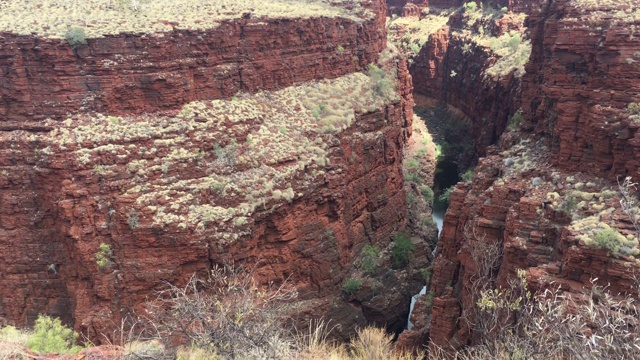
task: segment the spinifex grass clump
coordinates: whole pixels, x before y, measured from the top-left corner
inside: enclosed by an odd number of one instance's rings
[[[361,6],[364,0],[349,0],[349,10],[330,0],[241,0],[202,0],[198,1],[182,0],[89,0],[79,1],[57,0],[5,0],[0,2],[0,32],[11,32],[25,35],[35,33],[43,37],[64,38],[68,27],[81,26],[85,28],[87,38],[97,38],[108,34],[129,33],[148,33],[172,31],[176,29],[186,29],[203,30],[217,27],[222,21],[236,19],[249,15],[253,18],[298,18],[321,17],[344,17],[358,22],[375,15],[371,11]]]

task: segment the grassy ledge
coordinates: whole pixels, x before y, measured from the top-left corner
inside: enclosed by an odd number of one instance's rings
[[[257,18],[262,19],[287,18],[341,17],[358,21],[375,16],[371,11],[362,6],[370,0],[241,0],[203,0],[199,1],[179,0],[92,0],[78,1],[56,0],[5,0],[0,3],[0,32],[9,32],[23,35],[36,34],[43,37],[56,38],[64,38],[69,28],[78,27],[84,29],[87,38],[95,38],[110,34],[167,32],[177,29],[203,30],[217,27],[223,21],[243,18]]]
[[[49,144],[38,153],[49,161],[73,158],[76,167],[90,177],[97,176],[105,188],[119,188],[124,201],[115,203],[134,203],[131,207],[119,210],[125,217],[135,207],[136,225],[145,226],[163,227],[168,225],[198,230],[213,229],[223,240],[235,240],[250,231],[253,213],[258,210],[269,210],[281,203],[290,202],[321,181],[329,167],[329,143],[335,144],[335,134],[351,126],[356,119],[356,113],[375,111],[399,99],[394,91],[381,92],[379,84],[389,84],[393,76],[378,71],[351,74],[335,79],[308,83],[274,92],[263,92],[253,95],[240,94],[229,100],[200,101],[186,104],[176,116],[145,115],[132,117],[122,117],[93,114],[76,115],[62,122],[48,121],[56,129],[47,135],[31,135],[31,140]]]

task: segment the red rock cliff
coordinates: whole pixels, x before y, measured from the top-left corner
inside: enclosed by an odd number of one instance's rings
[[[495,142],[506,127],[509,118],[519,107],[520,77],[513,72],[509,72],[501,76],[489,76],[485,74],[486,70],[497,62],[499,57],[487,47],[476,43],[476,41],[465,34],[469,29],[468,21],[463,17],[463,13],[459,11],[452,14],[446,26],[431,35],[414,60],[410,68],[414,83],[416,93],[444,102],[458,109],[468,116],[471,122],[476,150],[482,156],[486,147]],[[485,27],[497,38],[510,30],[521,30],[519,22],[515,17],[505,16],[499,22],[482,20],[473,24],[472,28]]]
[[[426,258],[416,262],[408,269],[386,270],[381,284],[386,292],[365,292],[352,299],[341,292],[342,281],[354,275],[361,248],[365,243],[388,249],[392,234],[403,229],[406,221],[406,198],[402,174],[402,149],[409,135],[412,117],[411,81],[404,61],[395,65],[400,82],[398,99],[358,110],[351,126],[336,135],[318,136],[317,141],[279,153],[251,154],[244,148],[261,139],[256,131],[267,118],[257,118],[246,123],[223,122],[202,132],[205,108],[194,107],[184,119],[175,122],[161,113],[123,117],[97,117],[81,114],[63,122],[48,121],[49,132],[37,133],[18,130],[3,132],[2,182],[0,190],[3,232],[0,238],[2,276],[0,280],[0,315],[19,324],[30,323],[40,312],[60,316],[97,342],[110,335],[121,319],[132,311],[142,311],[140,305],[165,281],[182,284],[195,272],[206,273],[213,263],[257,264],[255,274],[262,283],[287,280],[301,292],[296,314],[299,319],[327,316],[341,321],[337,336],[347,336],[353,327],[372,322],[393,327],[402,323],[410,296],[420,287],[419,268],[425,266]],[[101,270],[95,264],[102,243],[111,246],[110,265]],[[272,136],[294,137],[305,129],[280,126]],[[268,190],[273,194],[253,206],[240,202],[257,200]],[[266,156],[263,165],[251,165],[255,156]],[[257,172],[266,182],[242,175]],[[218,182],[218,176],[234,178],[234,183]],[[117,127],[121,130],[95,130],[95,126]],[[303,151],[305,155],[287,155],[287,151]],[[251,216],[241,216],[237,211],[251,211]],[[192,214],[179,221],[181,211]],[[287,119],[294,119],[302,114],[291,113]]]
[[[638,125],[626,110],[628,104],[640,101],[640,42],[633,29],[638,27],[640,20],[634,13],[633,1],[599,6],[567,1],[549,1],[537,12],[532,14],[528,21],[534,45],[532,56],[523,85],[523,107],[536,131],[550,138],[554,164],[570,170],[584,170],[584,164],[590,164],[592,173],[612,179],[625,173],[638,178]]]
[[[262,283],[286,280],[300,292],[296,315],[301,319],[325,316],[339,320],[338,336],[347,336],[353,327],[372,322],[393,327],[402,326],[410,297],[420,287],[419,268],[425,266],[426,256],[416,260],[409,268],[392,270],[383,265],[380,279],[367,279],[360,293],[347,297],[341,290],[342,280],[358,275],[357,263],[364,243],[380,247],[386,260],[392,235],[406,227],[406,199],[402,174],[403,146],[411,134],[413,108],[411,79],[404,61],[389,55],[387,69],[398,76],[397,96],[375,97],[352,108],[339,122],[318,110],[299,101],[310,93],[316,95],[317,86],[334,86],[337,92],[357,89],[339,85],[352,80],[364,91],[371,86],[365,75],[350,74],[374,61],[386,45],[384,1],[372,1],[377,17],[361,24],[341,19],[273,20],[262,23],[250,20],[224,24],[206,34],[186,31],[156,36],[115,36],[92,40],[74,53],[64,42],[3,34],[0,62],[7,72],[0,89],[0,230],[0,316],[20,325],[30,324],[41,312],[59,316],[98,343],[111,336],[124,316],[141,309],[142,302],[166,281],[182,285],[193,273],[204,274],[215,263],[240,263],[256,267],[255,274]],[[331,85],[310,85],[303,91],[285,87],[305,81],[338,77]],[[186,102],[230,97],[240,91],[254,92],[258,90],[274,90],[256,95],[242,94],[228,101]],[[109,245],[108,264],[101,267],[95,262],[102,245]],[[358,93],[329,100],[340,106]]]
[[[315,79],[332,78],[362,69],[376,58],[386,45],[384,0],[374,0],[369,5],[377,16],[362,22],[341,18],[279,19],[244,19],[226,22],[209,31],[177,31],[170,33],[143,35],[127,34],[90,39],[87,45],[74,50],[63,40],[0,34],[0,67],[4,69],[0,95],[0,126],[5,129],[37,127],[39,121],[48,117],[60,119],[69,112],[92,111],[115,114],[153,112],[177,108],[190,101],[230,97],[239,91],[252,92],[262,89],[272,90]]]
[[[620,209],[615,176],[624,174],[638,175],[636,137],[638,127],[626,107],[639,99],[638,67],[633,54],[640,49],[639,40],[630,33],[640,19],[629,15],[631,2],[591,8],[573,1],[548,1],[537,9],[527,7],[531,12],[526,23],[533,43],[533,51],[522,85],[522,105],[526,119],[524,128],[541,136],[521,141],[522,133],[506,135],[500,144],[501,148],[488,147],[486,158],[481,158],[472,182],[458,185],[452,194],[439,243],[430,288],[434,295],[432,309],[425,315],[430,323],[430,342],[435,345],[455,348],[475,343],[472,322],[464,322],[478,296],[471,291],[477,265],[472,256],[473,249],[497,241],[503,252],[495,278],[498,285],[505,286],[518,269],[525,269],[532,291],[543,289],[553,283],[572,293],[580,293],[591,287],[590,280],[597,277],[602,285],[609,284],[611,293],[628,292],[635,295],[632,273],[637,270],[637,243],[629,242],[623,252],[615,255],[588,243],[591,231],[605,224],[632,238],[635,232],[629,220]],[[577,195],[577,208],[571,205]]]

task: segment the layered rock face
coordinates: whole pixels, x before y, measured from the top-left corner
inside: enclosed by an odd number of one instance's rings
[[[476,45],[465,36],[458,35],[458,31],[466,25],[460,14],[456,13],[448,20],[448,25],[432,34],[411,65],[410,71],[414,79],[414,85],[417,93],[448,104],[458,109],[469,117],[472,127],[476,150],[482,156],[486,147],[495,142],[506,127],[509,118],[519,107],[520,78],[512,72],[499,77],[485,75],[486,69],[492,66],[499,58],[487,47]],[[491,33],[497,37],[512,29],[517,29],[516,21],[506,21],[491,23]]]
[[[528,23],[535,44],[523,86],[523,109],[537,132],[550,138],[555,163],[563,168],[576,171],[585,170],[584,164],[591,164],[588,172],[612,179],[619,175],[627,174],[638,178],[638,125],[627,110],[628,104],[640,102],[640,52],[640,41],[634,32],[640,21],[635,2],[625,1],[619,3],[603,2],[599,5],[568,1],[552,1],[544,8],[530,16]]]
[[[8,81],[3,83],[0,200],[0,270],[0,316],[20,325],[30,324],[41,312],[61,317],[98,343],[110,338],[125,316],[144,311],[142,303],[165,283],[184,284],[194,273],[204,275],[214,264],[239,264],[252,268],[261,284],[285,281],[301,294],[293,312],[299,319],[327,317],[338,320],[337,336],[347,336],[353,327],[373,323],[394,328],[403,323],[410,296],[420,288],[419,268],[426,266],[426,256],[405,268],[389,269],[391,236],[405,228],[407,207],[402,172],[403,147],[411,135],[413,108],[411,79],[405,63],[393,53],[385,54],[384,71],[395,74],[396,89],[374,89],[371,78],[354,72],[375,59],[385,45],[383,1],[371,2],[378,14],[372,21],[360,24],[338,19],[276,20],[265,23],[241,21],[207,33],[178,32],[159,36],[115,36],[89,41],[88,47],[72,52],[60,41],[4,35]],[[383,250],[378,278],[367,280],[361,291],[348,297],[340,290],[344,279],[360,275],[356,265],[365,243]],[[253,95],[239,94],[228,100],[203,101],[262,89],[274,90]],[[285,88],[297,82],[327,77],[336,79]],[[420,240],[413,240],[422,254],[427,252]]]
[[[38,122],[48,117],[61,120],[68,112],[95,111],[113,114],[130,114],[175,109],[190,101],[209,99],[228,98],[240,91],[251,92],[278,89],[305,81],[336,77],[362,69],[374,60],[386,46],[384,1],[375,0],[367,3],[369,9],[376,15],[372,18],[358,21],[346,18],[254,19],[229,20],[210,30],[178,30],[167,33],[136,35],[111,35],[89,40],[87,45],[74,49],[63,39],[50,39],[6,33],[0,34],[0,66],[4,69],[3,82],[0,88],[0,113],[3,129],[38,127]]]
[[[640,50],[640,42],[631,33],[638,25],[637,12],[630,2],[600,2],[598,6],[571,1],[550,1],[535,10],[525,3],[517,5],[531,12],[526,22],[532,40],[533,52],[522,81],[522,109],[526,120],[523,129],[539,135],[523,140],[527,132],[510,132],[503,135],[498,147],[493,146],[486,148],[486,157],[481,158],[471,183],[461,183],[453,190],[438,247],[430,287],[433,305],[417,321],[431,324],[421,334],[436,346],[458,348],[478,341],[473,331],[473,307],[479,296],[474,290],[478,269],[477,250],[498,244],[502,252],[497,266],[489,281],[495,281],[497,286],[507,287],[509,279],[513,279],[517,269],[524,269],[531,290],[536,291],[555,286],[578,296],[591,287],[594,277],[614,294],[625,293],[635,296],[633,273],[638,271],[638,247],[636,230],[620,207],[620,197],[615,179],[619,175],[638,175],[635,145],[636,129],[632,104],[638,101],[637,64],[633,54]],[[616,240],[607,247],[594,243],[598,233],[612,228]],[[444,96],[454,101],[461,96],[457,87],[449,89]],[[512,100],[503,94],[496,101],[510,104]],[[432,50],[446,56],[445,47]]]

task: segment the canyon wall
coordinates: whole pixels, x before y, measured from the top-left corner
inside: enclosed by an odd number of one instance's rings
[[[520,78],[511,73],[502,78],[488,78],[483,75],[483,71],[497,60],[490,52],[481,47],[474,47],[469,51],[462,50],[469,40],[451,34],[451,27],[446,27],[435,33],[421,50],[411,67],[411,71],[417,93],[446,103],[456,108],[469,117],[477,154],[482,156],[486,147],[495,142],[506,127],[509,117],[516,112],[519,107]]]
[[[384,1],[377,0],[369,2],[369,8],[376,16],[358,21],[343,18],[273,19],[242,19],[224,22],[217,27],[207,31],[176,30],[172,33],[111,35],[89,40],[87,45],[74,49],[64,39],[46,39],[33,36],[19,36],[8,33],[0,33],[0,66],[3,70],[3,80],[0,86],[0,122],[3,129],[38,128],[38,122],[48,117],[60,119],[70,112],[95,111],[113,114],[141,113],[175,109],[190,101],[230,97],[239,91],[249,92],[278,89],[305,81],[332,78],[364,69],[386,46]]]
[[[325,318],[337,319],[335,336],[347,338],[354,327],[372,323],[394,330],[403,326],[411,295],[421,287],[419,269],[426,266],[427,256],[419,256],[406,268],[391,268],[391,237],[405,229],[407,208],[402,171],[403,148],[410,136],[413,115],[412,82],[405,62],[395,55],[386,56],[385,68],[397,76],[395,95],[378,96],[352,109],[354,118],[347,124],[333,124],[303,105],[299,98],[321,86],[339,86],[376,59],[385,46],[384,1],[374,1],[375,19],[360,24],[342,19],[277,20],[262,22],[243,20],[203,33],[185,31],[155,36],[122,35],[91,40],[87,46],[72,51],[63,41],[4,35],[1,60],[6,76],[1,88],[0,237],[0,316],[18,325],[29,325],[41,312],[60,317],[97,343],[113,338],[124,317],[144,313],[143,303],[167,282],[182,286],[194,274],[205,275],[214,264],[238,264],[250,267],[261,284],[286,282],[300,293],[292,314],[299,320]],[[347,296],[341,289],[344,280],[361,274],[357,266],[365,243],[383,249],[378,277],[365,279],[362,291]],[[286,86],[322,78],[337,78],[334,82],[296,90]],[[429,252],[421,239],[412,239],[419,253]],[[234,99],[184,104],[190,101],[230,97]],[[237,91],[273,90],[252,95]],[[108,261],[98,263],[98,253]],[[356,97],[343,94],[339,100]]]
[[[473,327],[473,307],[479,296],[473,289],[479,267],[474,257],[479,249],[497,244],[503,252],[492,278],[498,286],[507,286],[518,269],[524,269],[531,290],[536,291],[555,286],[580,297],[590,289],[594,278],[614,294],[625,292],[635,296],[633,273],[638,270],[636,231],[620,207],[615,180],[619,175],[638,175],[635,112],[629,105],[639,101],[638,64],[635,55],[640,49],[640,42],[633,32],[640,20],[631,2],[587,4],[565,0],[558,0],[534,6],[528,2],[509,2],[509,6],[526,11],[529,15],[525,23],[532,42],[532,54],[519,92],[518,85],[486,88],[477,82],[474,87],[464,87],[471,69],[487,66],[486,58],[470,53],[457,71],[454,80],[443,77],[453,67],[445,60],[461,56],[460,44],[451,50],[448,31],[442,30],[432,37],[442,41],[428,43],[414,66],[416,90],[456,105],[473,118],[477,108],[494,114],[488,126],[494,137],[475,136],[485,148],[471,183],[459,183],[451,194],[451,201],[440,238],[429,289],[431,298],[430,308],[423,306],[414,323],[425,324],[425,328],[414,330],[423,341],[446,348],[458,348],[476,343],[478,339]],[[622,252],[616,253],[588,243],[595,232],[609,226],[620,234]],[[505,114],[510,114],[521,105],[525,119],[522,130],[507,132],[496,142],[506,126]],[[488,96],[490,101],[475,103],[475,98]],[[458,86],[446,86],[455,80]],[[484,89],[474,95],[473,89]],[[497,146],[485,146],[497,142]]]
[[[551,138],[551,150],[554,155],[553,163],[567,170],[578,171],[587,170],[591,173],[614,180],[617,176],[624,175],[639,176],[638,122],[633,120],[627,109],[628,104],[640,102],[640,41],[634,32],[640,23],[640,18],[632,2],[583,4],[567,1],[551,1],[529,17],[528,24],[534,44],[532,56],[523,83],[523,109],[536,132]],[[583,164],[588,164],[592,169],[585,169]]]

